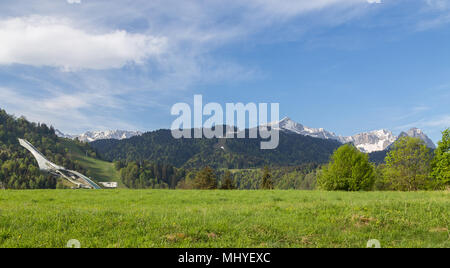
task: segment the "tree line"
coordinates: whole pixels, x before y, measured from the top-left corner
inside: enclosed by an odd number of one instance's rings
[[[245,190],[268,189],[288,189],[311,190],[315,188],[316,182],[316,176],[318,164],[305,164],[300,166],[284,167],[267,166],[262,169],[249,169],[241,170],[219,169],[214,169],[208,166],[198,169],[189,169],[177,168],[168,164],[154,163],[147,161],[135,162],[116,161],[114,164],[116,170],[120,171],[121,180],[128,188],[137,189],[200,189],[204,190],[213,189],[218,189],[231,190],[236,189]]]

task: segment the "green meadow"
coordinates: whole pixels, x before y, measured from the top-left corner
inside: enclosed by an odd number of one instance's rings
[[[449,221],[450,203],[450,192],[354,192],[288,191],[193,191],[171,190],[120,190],[58,190],[0,191],[0,247],[66,247],[68,240],[77,239],[84,248],[99,247],[116,248],[139,247],[200,247],[241,248],[254,247],[258,248],[287,247],[301,248],[306,247],[346,247],[365,248],[369,239],[378,239],[384,248],[411,247],[450,247]]]

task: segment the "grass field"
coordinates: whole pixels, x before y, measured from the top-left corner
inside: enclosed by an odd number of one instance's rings
[[[78,239],[84,247],[311,247],[365,247],[368,239],[378,239],[383,247],[450,247],[449,221],[450,192],[419,192],[415,193],[381,192],[349,193],[310,191],[207,191],[141,190],[102,190],[98,191],[66,190],[7,191],[1,190],[0,195],[0,247],[64,247],[69,239]]]

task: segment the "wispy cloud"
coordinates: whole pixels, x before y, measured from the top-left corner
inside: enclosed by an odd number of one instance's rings
[[[425,0],[426,3],[430,8],[435,9],[441,10],[445,10],[449,8],[450,8],[450,2],[447,0]]]
[[[115,119],[113,122],[110,117],[103,114],[94,112],[98,108],[102,109],[102,102],[107,101],[105,98],[94,93],[92,94],[85,93],[72,95],[68,94],[56,96],[28,96],[19,92],[15,89],[0,87],[0,94],[2,97],[2,103],[1,108],[7,107],[9,113],[13,113],[17,116],[24,116],[31,121],[44,123],[52,125],[56,127],[61,126],[65,126],[65,131],[76,133],[90,129],[102,129],[104,130],[113,128],[136,129],[133,125],[124,120]]]
[[[446,0],[425,0],[426,6],[422,10],[422,15],[425,17],[420,19],[416,26],[416,31],[424,31],[440,27],[449,23],[450,23],[450,1]]]
[[[444,14],[446,15],[441,15],[435,18],[419,22],[417,26],[417,30],[419,31],[423,31],[432,29],[450,23],[450,14]]]
[[[412,108],[412,110],[413,113],[418,113],[430,110],[431,108],[431,107],[424,105],[419,105]]]
[[[439,128],[443,130],[450,127],[450,114],[446,115],[443,115],[429,119],[423,119],[407,124],[397,127],[397,129],[405,129],[409,128],[416,127],[422,128],[427,127]]]
[[[434,137],[435,142],[439,139],[441,131],[446,130],[444,129],[450,128],[450,114],[445,114],[441,115],[425,118],[406,124],[396,127],[396,130],[400,131],[404,131],[411,128],[415,127],[420,128],[426,131],[426,133],[433,137]]]

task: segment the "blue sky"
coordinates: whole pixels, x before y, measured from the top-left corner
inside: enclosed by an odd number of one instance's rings
[[[91,130],[122,129],[143,131],[169,127],[175,118],[169,114],[171,106],[177,102],[193,103],[193,94],[203,94],[205,102],[280,102],[281,117],[287,116],[310,127],[321,127],[344,136],[384,128],[397,134],[412,127],[422,128],[436,143],[440,138],[440,132],[450,125],[450,0],[388,0],[378,1],[356,0],[230,0],[226,1],[124,0],[6,0],[0,2],[0,107],[18,116],[23,115],[30,120],[49,123],[64,132],[73,134]]]

